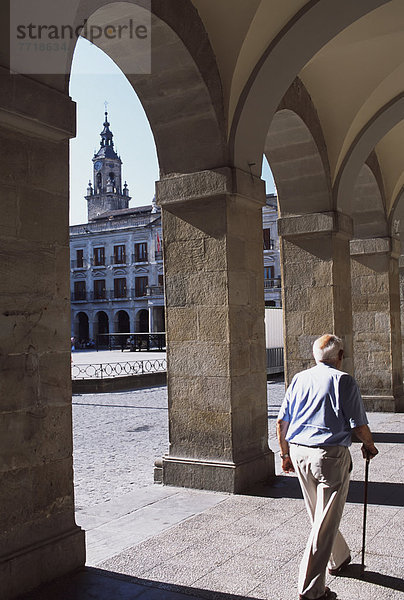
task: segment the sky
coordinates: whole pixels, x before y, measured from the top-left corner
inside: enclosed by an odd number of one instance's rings
[[[88,181],[93,180],[92,165],[92,157],[100,145],[100,133],[103,128],[106,101],[110,128],[114,135],[114,146],[123,163],[122,168],[123,181],[127,181],[131,198],[130,207],[140,206],[150,204],[155,192],[155,182],[159,177],[158,160],[152,132],[144,110],[135,92],[122,72],[105,53],[83,38],[79,38],[74,55],[70,83],[70,95],[77,104],[77,135],[70,143],[70,224],[78,224],[87,222],[87,203],[85,199]],[[262,177],[266,180],[268,193],[274,192],[274,184],[268,164],[264,158],[263,172]]]

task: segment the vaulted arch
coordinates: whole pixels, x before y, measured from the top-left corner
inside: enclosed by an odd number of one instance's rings
[[[232,120],[230,136],[230,151],[235,164],[246,170],[248,165],[252,163],[259,164],[258,156],[262,153],[267,132],[278,105],[286,91],[300,71],[321,48],[342,30],[357,19],[388,2],[377,0],[363,0],[353,3],[348,0],[343,0],[337,4],[331,1],[319,2],[314,0],[305,4],[287,23],[269,44],[257,62],[248,79],[241,94]],[[257,165],[252,172],[259,174]]]
[[[189,0],[179,0],[174,11],[165,0],[153,0],[150,17],[153,34],[149,40],[150,46],[144,52],[150,52],[151,72],[140,73],[144,65],[135,63],[135,58],[127,39],[93,39],[94,43],[113,59],[127,77],[141,101],[149,121],[154,137],[162,176],[172,173],[200,171],[228,164],[221,83],[214,56],[206,32],[197,12]],[[76,27],[87,19],[103,27],[109,23],[127,22],[131,16],[135,21],[138,11],[146,10],[147,3],[140,0],[128,0],[124,2],[107,0],[82,0],[79,4],[75,21]]]
[[[404,93],[401,93],[378,111],[374,116],[362,129],[358,134],[347,152],[336,177],[333,188],[334,204],[335,208],[344,212],[350,212],[351,208],[351,194],[361,169],[368,157],[383,137],[399,123],[403,120],[404,112]]]
[[[319,121],[314,107],[309,96],[302,83],[297,79],[283,98],[269,128],[265,142],[265,154],[272,170],[277,188],[280,213],[283,216],[292,214],[313,213],[331,210],[331,187],[326,148]]]
[[[368,164],[363,164],[356,181],[352,198],[352,208],[353,230],[354,238],[367,238],[389,236],[389,231],[383,187],[381,179],[377,180],[376,176],[379,172],[377,159],[374,153],[369,157]],[[374,170],[369,166],[369,162],[372,165]]]

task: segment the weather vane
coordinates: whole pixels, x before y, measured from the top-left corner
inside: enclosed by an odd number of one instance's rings
[[[104,102],[105,112],[107,112],[108,106],[108,102],[105,100]]]

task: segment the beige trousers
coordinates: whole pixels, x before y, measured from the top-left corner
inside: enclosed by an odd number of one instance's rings
[[[325,580],[327,565],[331,568],[336,568],[347,559],[350,553],[347,544],[338,529],[348,491],[350,474],[352,464],[349,449],[343,446],[317,447],[307,447],[291,443],[290,448],[290,456],[300,483],[307,510],[312,523],[312,528],[300,566],[298,588],[300,593],[310,599],[320,598],[325,592]]]

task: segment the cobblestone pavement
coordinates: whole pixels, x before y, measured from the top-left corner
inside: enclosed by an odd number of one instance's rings
[[[102,394],[73,395],[74,468],[76,506],[77,510],[116,498],[137,489],[153,484],[153,471],[154,461],[168,451],[168,426],[167,387],[163,386],[133,391]],[[275,434],[275,419],[284,391],[283,380],[275,379],[268,383],[268,406],[270,443],[272,448]]]
[[[152,351],[137,351],[133,352],[126,350],[123,352],[119,350],[102,350],[98,351],[90,350],[81,350],[77,351],[73,351],[71,355],[72,357],[72,364],[100,364],[131,361],[146,360],[152,360],[166,358],[166,352]]]
[[[236,495],[151,485],[153,460],[167,450],[167,404],[166,389],[161,387],[126,393],[74,397],[76,482],[81,509],[77,515],[77,524],[86,530],[87,568],[42,588],[23,600],[110,600],[114,598],[140,598],[158,600],[239,600],[246,598],[265,600],[295,600],[298,568],[310,527],[296,476],[280,476],[255,495]],[[402,501],[404,420],[403,415],[392,413],[369,413],[369,419],[379,453],[370,468],[365,562],[366,568],[363,577],[360,571],[363,519],[363,488],[364,466],[359,443],[352,444],[353,469],[349,494],[340,529],[348,542],[353,560],[342,577],[327,576],[327,582],[339,600],[402,600],[404,595],[403,574],[403,520]],[[270,446],[276,451],[275,462],[277,473],[280,469],[279,453],[275,443],[275,420],[284,390],[282,381],[268,383]],[[94,464],[88,464],[90,452]]]

